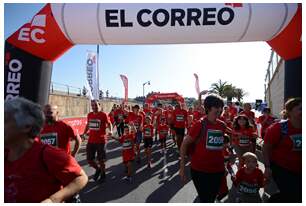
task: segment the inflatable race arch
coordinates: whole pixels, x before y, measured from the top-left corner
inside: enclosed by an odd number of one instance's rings
[[[5,80],[4,84],[6,100],[18,96],[22,96],[44,105],[48,99],[52,68],[52,62],[54,61],[75,44],[118,44],[122,45],[139,44],[177,44],[231,42],[266,41],[286,62],[301,57],[302,48],[301,35],[302,29],[301,4],[293,3],[256,4],[240,3],[229,3],[207,4],[203,3],[165,4],[158,3],[148,4],[135,3],[126,4],[47,4],[27,23],[5,40]]]
[[[160,100],[173,100],[177,101],[177,102],[182,104],[186,102],[185,101],[183,97],[177,93],[154,93],[152,94],[148,97],[145,99],[145,104],[148,104],[150,107],[155,101]]]

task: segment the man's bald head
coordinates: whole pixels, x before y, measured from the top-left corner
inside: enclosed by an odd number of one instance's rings
[[[59,106],[55,105],[48,104],[44,106],[44,112],[46,119],[47,122],[52,122],[57,120],[58,114],[58,107]]]

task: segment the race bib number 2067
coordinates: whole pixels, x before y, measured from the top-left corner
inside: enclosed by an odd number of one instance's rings
[[[48,133],[40,135],[41,142],[44,144],[52,145],[53,146],[57,147],[58,145],[58,140],[57,133]]]
[[[223,132],[219,130],[212,130],[208,129],[207,134],[206,144],[206,148],[210,150],[221,150],[223,149],[223,145],[224,141]]]

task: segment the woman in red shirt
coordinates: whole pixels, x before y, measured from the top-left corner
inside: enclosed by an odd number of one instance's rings
[[[239,160],[239,168],[243,167],[242,155],[247,152],[250,152],[251,150],[252,145],[254,141],[251,139],[256,138],[256,134],[254,128],[250,125],[248,117],[245,115],[241,115],[240,113],[235,119],[233,124],[232,141],[234,147],[238,156]]]
[[[180,153],[181,157],[179,174],[183,182],[186,182],[185,169],[185,158],[188,148],[193,144],[195,145],[194,150],[191,155],[191,176],[201,202],[214,202],[220,188],[222,179],[224,175],[224,158],[223,154],[224,134],[226,127],[225,123],[218,119],[222,111],[224,104],[220,96],[210,95],[204,99],[204,106],[207,116],[201,121],[196,122],[183,142],[181,148]],[[202,130],[203,124],[205,125]],[[199,135],[203,134],[203,136]]]
[[[4,175],[4,202],[44,202],[49,203],[56,202],[58,203],[66,201],[81,190],[86,184],[88,180],[87,176],[72,156],[68,155],[64,150],[48,145],[44,145],[35,139],[41,130],[44,122],[44,116],[40,106],[28,100],[19,97],[14,99],[6,101],[4,106],[5,116],[4,134],[5,152]]]
[[[285,105],[286,112],[288,116],[288,120],[284,120],[273,124],[267,129],[264,139],[264,144],[263,151],[265,167],[265,175],[267,179],[271,178],[271,174],[279,189],[280,193],[271,197],[270,202],[302,202],[302,102],[301,98],[294,98],[288,100]]]

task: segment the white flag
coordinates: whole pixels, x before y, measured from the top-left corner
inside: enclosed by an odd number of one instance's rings
[[[99,90],[98,79],[97,62],[97,56],[96,52],[88,51],[87,51],[86,70],[86,77],[90,90],[92,94],[93,99],[99,100]]]

